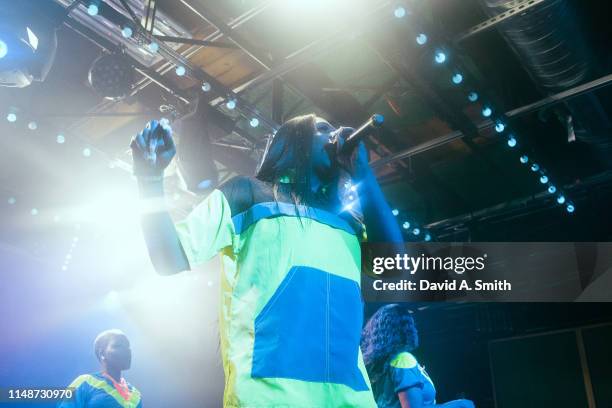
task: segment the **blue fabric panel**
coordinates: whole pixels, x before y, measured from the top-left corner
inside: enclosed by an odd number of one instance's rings
[[[332,213],[321,209],[299,205],[297,207],[293,204],[281,202],[262,202],[254,205],[247,210],[232,217],[236,233],[239,234],[253,224],[264,218],[270,218],[278,216],[298,216],[311,219],[330,226],[334,228],[341,229],[352,234],[361,233],[361,231],[356,231],[347,221]]]
[[[251,376],[261,378],[287,378],[315,382],[327,382],[347,385],[357,391],[364,391],[369,389],[365,380],[357,365],[362,319],[362,305],[359,287],[355,281],[334,275],[318,269],[304,266],[293,266],[270,300],[255,320],[255,338]]]

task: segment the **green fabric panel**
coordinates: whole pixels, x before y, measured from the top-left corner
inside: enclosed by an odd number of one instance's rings
[[[179,222],[175,225],[178,236],[189,262],[192,267],[202,263],[213,257],[225,247],[233,245],[234,229],[231,217],[231,212],[229,204],[221,191],[216,189],[195,208],[184,220]]]
[[[358,238],[354,235],[310,219],[285,216],[261,219],[239,235],[235,234],[228,202],[221,191],[215,190],[185,220],[177,224],[177,231],[191,265],[196,265],[212,257],[217,253],[221,253],[221,307],[219,313],[221,349],[225,378],[224,407],[278,407],[282,406],[301,407],[377,407],[371,391],[356,391],[342,384],[312,382],[281,378],[252,378],[251,373],[254,339],[254,321],[292,267],[298,265],[313,267],[360,283],[361,255]],[[362,357],[359,352],[357,364],[369,386],[369,381]]]
[[[417,365],[417,361],[411,353],[407,352],[400,352],[396,357],[391,360],[390,365],[393,367],[406,369],[415,367]]]

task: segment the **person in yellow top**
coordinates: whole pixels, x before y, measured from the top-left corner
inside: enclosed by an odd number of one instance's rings
[[[303,408],[376,407],[359,347],[363,310],[360,288],[361,259],[360,246],[364,223],[369,241],[402,243],[401,233],[368,163],[367,152],[363,143],[343,157],[340,147],[351,128],[337,128],[313,114],[290,119],[275,133],[255,176],[238,176],[217,187],[192,212],[186,219],[174,224],[165,210],[143,215],[143,231],[152,262],[158,273],[169,274],[187,270],[220,253],[222,262],[220,322],[221,349],[225,376],[224,407],[298,407]],[[170,128],[153,120],[132,142],[135,172],[142,197],[156,200],[163,196],[163,170],[173,158],[175,150]],[[342,200],[345,186],[357,199],[363,216],[356,216]],[[350,183],[342,183],[342,174],[348,174]],[[339,144],[329,143],[337,136]]]
[[[112,329],[99,333],[94,342],[94,352],[101,364],[101,371],[95,373],[78,376],[68,387],[73,389],[73,397],[60,403],[57,408],[142,408],[142,399],[139,391],[122,377],[121,372],[130,368],[131,364],[131,352],[129,340],[121,330]]]
[[[436,391],[433,381],[422,365],[420,365],[412,353],[418,346],[419,342],[415,322],[407,305],[399,304],[388,304],[380,308],[368,321],[363,330],[361,344],[367,369],[371,379],[374,395],[379,408],[476,408],[471,400],[459,399],[440,404],[436,402]]]

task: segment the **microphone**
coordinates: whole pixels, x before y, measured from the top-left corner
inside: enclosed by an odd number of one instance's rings
[[[384,120],[384,116],[380,114],[374,114],[371,118],[358,128],[354,132],[347,136],[340,150],[340,154],[344,154],[348,153],[358,145],[358,143],[366,137],[382,127]],[[339,134],[333,142],[337,146]]]

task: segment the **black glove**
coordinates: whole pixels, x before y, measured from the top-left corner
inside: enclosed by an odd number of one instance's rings
[[[140,178],[162,178],[164,170],[169,164],[176,153],[175,144],[171,135],[172,131],[166,119],[161,119],[160,121],[154,120],[150,121],[142,131],[132,139],[130,146],[132,150],[134,175]]]

